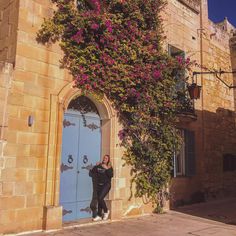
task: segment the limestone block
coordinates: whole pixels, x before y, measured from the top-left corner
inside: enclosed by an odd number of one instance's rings
[[[60,206],[46,206],[44,207],[43,222],[43,228],[44,230],[59,229],[62,227],[62,207]]]
[[[110,219],[113,220],[117,220],[122,218],[122,200],[120,199],[117,199],[113,200],[106,200],[108,207],[109,208],[111,213],[110,215]]]

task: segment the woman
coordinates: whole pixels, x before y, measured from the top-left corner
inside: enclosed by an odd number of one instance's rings
[[[94,186],[94,191],[97,198],[98,204],[98,212],[94,214],[94,209],[93,212],[93,221],[107,220],[109,216],[109,211],[107,207],[104,199],[106,195],[107,195],[111,188],[111,180],[113,176],[113,169],[110,162],[110,156],[108,155],[104,155],[102,162],[96,164],[98,165],[94,166],[90,173],[90,177],[91,176],[97,180],[94,180],[96,186]]]

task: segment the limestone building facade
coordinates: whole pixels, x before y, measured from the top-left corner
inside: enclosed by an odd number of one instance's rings
[[[68,124],[63,115],[69,111],[70,104],[80,96],[80,90],[73,88],[73,80],[67,70],[60,69],[60,60],[63,55],[58,45],[41,45],[36,40],[36,35],[45,17],[49,17],[52,13],[54,5],[48,0],[0,0],[0,134],[0,233],[13,233],[26,231],[58,228],[62,227],[64,211],[60,203],[60,196],[65,189],[61,190],[60,181],[63,171],[62,154],[63,145],[71,145],[63,141],[63,130]],[[213,75],[200,75],[196,78],[198,84],[202,86],[202,91],[200,99],[194,101],[194,110],[184,112],[180,115],[178,127],[185,141],[181,152],[176,154],[175,161],[176,168],[173,180],[170,187],[170,206],[174,207],[185,204],[227,196],[235,193],[236,168],[235,90],[228,88]],[[198,66],[194,67],[192,71],[220,70],[229,71],[236,70],[236,37],[235,28],[226,19],[222,22],[215,24],[208,19],[207,0],[168,0],[168,4],[163,12],[163,27],[166,39],[163,45],[171,55],[180,54],[195,60]],[[153,208],[143,199],[130,198],[130,173],[128,167],[123,167],[122,156],[123,151],[119,146],[118,132],[121,128],[117,119],[116,112],[112,107],[108,100],[98,101],[93,97],[87,97],[97,109],[101,122],[99,127],[101,131],[101,156],[108,153],[111,157],[114,170],[114,177],[112,183],[112,189],[108,197],[108,201],[111,211],[111,218],[115,219],[131,215],[150,213]],[[226,74],[221,77],[227,84],[234,85],[235,79],[232,74]],[[67,163],[70,172],[71,166]]]

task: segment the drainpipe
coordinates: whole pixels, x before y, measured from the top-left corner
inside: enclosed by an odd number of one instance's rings
[[[202,125],[201,123],[202,129],[201,136],[202,144],[201,142],[202,150],[202,158],[205,159],[204,157],[205,151],[205,130],[204,113],[204,76],[205,75],[201,74],[201,83],[202,89],[201,106],[202,110],[201,111],[202,115],[201,113]],[[204,32],[202,31],[206,30],[202,27],[204,27],[203,22],[204,22],[203,19],[204,15],[203,10],[203,4],[204,0],[202,0],[200,6],[200,71],[203,72],[204,59],[203,50],[203,36]],[[208,161],[206,161],[206,165],[207,169],[206,169],[208,173]],[[205,173],[205,170],[204,171]]]

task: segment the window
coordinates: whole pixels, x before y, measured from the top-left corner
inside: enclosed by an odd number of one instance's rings
[[[183,143],[181,149],[175,154],[174,161],[174,177],[179,176],[194,176],[196,171],[195,170],[195,135],[193,131],[185,130],[186,129],[182,129],[180,130],[179,131],[181,136],[183,140]]]
[[[223,171],[226,172],[231,172],[236,171],[236,156],[231,154],[225,154],[223,157]]]
[[[183,142],[183,143],[180,150],[176,153],[175,160],[175,165],[176,175],[179,176],[185,175],[185,143]],[[179,130],[179,133],[182,139],[183,140],[184,140],[184,130]]]
[[[174,71],[174,79],[176,80],[176,84],[174,94],[175,98],[178,100],[181,105],[179,111],[180,114],[194,114],[194,101],[189,99],[189,94],[187,91],[185,76],[185,72],[184,68],[183,70],[178,70]],[[185,57],[185,52],[171,45],[168,45],[168,52],[171,57],[178,57],[183,59],[184,61]]]
[[[181,91],[181,92],[185,91],[186,87],[185,82],[183,79],[180,79],[185,76],[185,71],[183,70],[177,70],[175,73],[175,77],[178,82],[177,81],[176,89],[177,91]],[[168,45],[168,54],[172,57],[179,57],[183,59],[184,61],[185,57],[185,53],[184,51],[177,48],[171,45]]]

